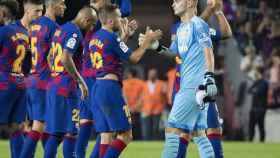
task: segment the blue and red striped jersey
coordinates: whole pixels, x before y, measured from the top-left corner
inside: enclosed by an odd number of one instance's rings
[[[43,16],[33,22],[31,28],[31,44],[32,60],[32,64],[31,75],[28,79],[28,87],[42,89],[46,89],[48,80],[49,80],[50,70],[49,65],[48,67],[47,57],[49,53],[51,46],[52,38],[56,30],[59,26],[56,22],[45,16]]]
[[[57,95],[68,96],[70,92],[78,90],[77,89],[77,84],[75,80],[68,74],[63,65],[61,59],[62,54],[65,53],[70,53],[72,56],[74,62],[79,72],[80,70],[81,72],[82,62],[82,45],[83,37],[81,32],[79,28],[74,24],[70,22],[67,23],[61,26],[61,28],[57,29],[53,37],[50,57],[52,66],[51,71],[51,80],[49,84],[48,85],[48,91],[52,88],[54,88],[57,93]]]
[[[83,48],[84,46],[83,53],[83,62],[82,71],[81,73],[83,77],[87,77],[96,79],[95,78],[96,76],[96,72],[92,64],[90,56],[89,45],[91,38],[94,34],[96,31],[97,30],[94,29],[90,30],[90,31],[86,33],[83,43]]]
[[[0,89],[4,90],[8,88],[8,84],[15,84],[16,87],[20,89],[25,88],[24,77],[22,67],[26,52],[29,48],[29,39],[27,30],[21,25],[20,21],[17,21],[16,23],[1,27],[0,30],[0,50],[1,48],[0,57]]]
[[[103,77],[106,75],[111,73],[117,75],[120,82],[122,79],[122,75],[123,71],[122,66],[122,60],[129,60],[129,58],[132,52],[125,43],[121,41],[115,33],[111,32],[108,31],[104,29],[101,29],[95,33],[92,37],[89,45],[90,51],[90,58],[94,69],[96,69],[96,77]]]

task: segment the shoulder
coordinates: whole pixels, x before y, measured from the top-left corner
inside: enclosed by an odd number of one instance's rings
[[[199,17],[195,16],[194,18],[193,16],[192,22],[193,26],[196,30],[205,29],[209,29],[209,27],[207,23],[202,19]]]

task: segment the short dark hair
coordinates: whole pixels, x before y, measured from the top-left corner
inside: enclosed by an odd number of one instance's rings
[[[17,16],[18,12],[19,14],[19,4],[18,2],[13,0],[14,1],[8,1],[0,2],[0,6],[3,6],[7,8],[11,15],[12,16],[14,17]]]
[[[102,23],[106,21],[110,15],[112,15],[115,11],[116,10],[118,9],[118,5],[112,4],[106,4],[106,5],[101,8],[100,8],[99,12],[98,16],[99,14],[99,18]]]
[[[32,3],[30,4],[40,5],[44,4],[44,0],[23,0],[23,4]]]

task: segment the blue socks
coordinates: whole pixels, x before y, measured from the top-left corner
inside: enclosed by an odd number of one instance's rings
[[[193,139],[196,144],[197,144],[200,156],[200,158],[215,158],[215,155],[211,144],[207,137],[203,136],[198,136],[200,137],[194,137]]]
[[[76,149],[74,150],[76,150],[77,158],[85,158],[86,154],[86,150],[88,145],[88,142],[90,138],[92,131],[93,126],[91,122],[89,123],[81,124],[80,127],[80,129],[76,145]]]
[[[34,158],[37,142],[39,141],[41,136],[40,132],[35,131],[31,131],[26,135],[25,139],[21,154],[20,153],[20,158]]]
[[[119,139],[115,139],[111,144],[107,150],[104,156],[102,157],[105,158],[118,158],[121,153],[126,147],[127,145],[123,141]]]
[[[50,135],[48,140],[45,146],[45,149],[44,158],[56,158],[57,150],[58,147],[62,140],[62,136]]]
[[[41,142],[44,149],[45,149],[45,146],[48,139],[50,135],[48,133],[44,132],[43,132],[41,136]]]
[[[184,139],[185,138],[180,138],[179,145],[178,154],[176,158],[185,158],[186,157],[186,153],[188,145],[188,140]]]
[[[183,138],[180,138],[180,136],[176,134],[172,133],[166,133],[165,136],[165,143],[163,152],[161,157],[164,158],[185,158],[186,153],[188,145],[188,141]]]
[[[93,150],[91,154],[90,158],[99,158],[99,154],[100,146],[101,138],[99,134],[96,139],[96,142]]]
[[[24,139],[23,135],[21,131],[18,131],[14,132],[12,135],[11,133],[10,140],[10,144],[11,158],[19,158],[20,156],[20,155],[24,141]]]
[[[76,138],[73,136],[65,136],[63,142],[63,154],[64,158],[76,158],[75,148]]]
[[[208,138],[211,143],[214,150],[215,156],[215,158],[224,158],[222,145],[221,136],[220,134],[210,134],[206,136],[208,137]]]

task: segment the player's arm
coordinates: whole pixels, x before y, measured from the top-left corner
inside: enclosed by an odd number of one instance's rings
[[[232,37],[232,31],[229,23],[224,14],[222,10],[223,10],[223,4],[222,0],[212,0],[211,4],[208,0],[208,3],[206,8],[200,16],[201,18],[207,22],[209,21],[210,17],[214,14],[216,17],[219,25],[221,37],[221,39],[227,39],[231,37]],[[213,1],[214,3],[214,4],[212,3]]]
[[[145,37],[142,43],[140,44],[138,49],[137,49],[130,55],[129,60],[134,63],[138,63],[142,57],[145,53],[148,48],[150,47],[153,42],[159,40],[161,38],[162,34],[162,32],[160,30],[152,31],[148,28],[146,30]]]
[[[88,88],[80,74],[77,69],[73,60],[73,56],[77,51],[80,44],[80,40],[76,33],[67,33],[63,47],[63,52],[61,56],[61,61],[66,71],[78,84],[82,94],[81,97],[83,99],[88,96]]]
[[[72,57],[74,56],[66,50],[64,48],[63,53],[61,59],[63,65],[68,74],[78,83],[81,89],[83,94],[82,95],[82,99],[83,99],[88,96],[88,89],[85,83],[85,82],[78,71],[76,67]]]
[[[178,48],[177,41],[175,40],[173,40],[169,48],[166,47],[160,44],[158,40],[154,41],[153,41],[147,49],[153,50],[160,54],[161,55],[162,55],[171,59],[174,59],[176,56],[176,52],[178,52]],[[138,45],[141,46],[146,38],[145,34],[140,33],[139,36],[138,41]]]
[[[223,8],[223,3],[221,0],[218,4],[217,2],[215,9],[216,7],[215,14],[215,15],[217,19],[221,33],[222,39],[227,39],[232,37],[232,32],[231,27],[222,10]]]
[[[215,68],[213,48],[212,42],[210,37],[209,28],[207,24],[202,22],[199,22],[195,28],[195,37],[198,43],[201,47],[203,50],[204,55],[205,59],[205,71],[206,69],[204,76],[204,85],[207,95],[211,97],[211,96],[215,96],[217,93],[217,88],[215,84],[214,73],[214,68]]]

